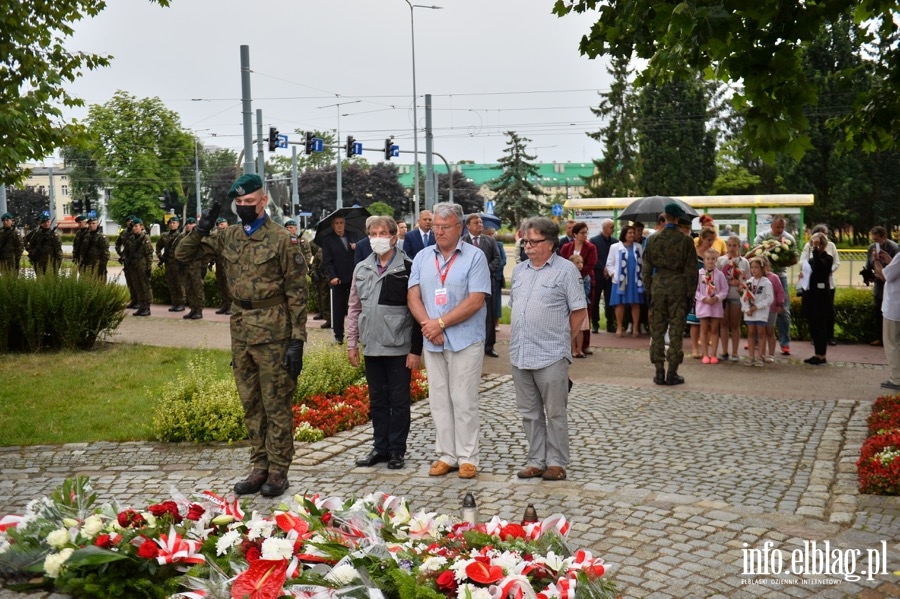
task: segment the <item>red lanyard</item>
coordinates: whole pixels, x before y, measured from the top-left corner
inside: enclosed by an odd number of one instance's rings
[[[435,257],[435,263],[441,283],[442,287],[444,286],[447,277],[450,269],[458,254],[458,253],[454,251],[454,254],[450,260],[448,261],[443,269],[440,268],[437,255]]]

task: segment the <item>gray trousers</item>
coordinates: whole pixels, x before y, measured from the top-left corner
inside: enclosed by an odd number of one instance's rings
[[[567,419],[568,379],[568,361],[564,358],[546,367],[533,370],[519,369],[512,365],[512,374],[516,395],[516,404],[522,419],[524,431],[529,445],[527,465],[543,469],[552,466],[568,467],[569,459],[569,437]]]

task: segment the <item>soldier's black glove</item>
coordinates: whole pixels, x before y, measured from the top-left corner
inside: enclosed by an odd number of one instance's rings
[[[302,340],[292,339],[289,343],[289,345],[282,363],[282,367],[288,370],[288,374],[292,379],[296,379],[302,371],[304,342]]]
[[[218,201],[217,201],[212,204],[208,210],[204,210],[196,227],[196,230],[204,237],[209,235],[214,227],[221,210],[221,207]]]

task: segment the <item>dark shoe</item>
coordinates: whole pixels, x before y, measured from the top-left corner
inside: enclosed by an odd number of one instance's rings
[[[579,354],[573,354],[573,357],[576,358],[586,358],[585,354],[581,353],[577,353]]]
[[[787,345],[782,345],[781,348],[781,355],[786,356],[792,355],[790,353],[790,347]]]
[[[827,359],[816,357],[818,356],[814,356],[806,360],[803,361],[806,363],[812,365],[822,365],[827,363]]]
[[[396,453],[392,453],[390,458],[388,462],[387,468],[393,470],[400,469],[404,468],[405,464],[405,459],[403,454]]]
[[[228,309],[230,308],[222,306],[224,307],[221,307],[217,310],[214,312],[217,314],[224,314],[230,310]]]
[[[338,345],[343,345],[344,341],[344,339],[342,338],[335,338],[335,344]]]
[[[180,311],[178,305],[172,305],[167,311],[174,312]],[[182,309],[183,311],[183,306]]]
[[[231,312],[230,308],[223,312],[224,315],[232,315],[232,310]]]
[[[500,355],[492,348],[485,350],[485,355],[496,358]]]
[[[900,384],[896,384],[889,380],[888,380],[881,383],[881,387],[883,388],[900,391]]]
[[[132,314],[135,316],[150,316],[151,314],[150,309],[148,308],[142,308],[137,310],[137,311]]]
[[[557,481],[566,479],[566,474],[565,469],[559,466],[549,466],[546,470],[541,476],[542,480],[549,481]]]
[[[322,329],[327,329],[331,328],[331,322],[329,321],[327,321],[321,324],[320,327]]]
[[[235,484],[234,489],[235,493],[239,495],[254,494],[260,491],[260,490],[268,478],[268,471],[254,468],[246,479]]]
[[[683,377],[677,374],[677,367],[673,368],[670,367],[670,369],[666,377],[666,385],[677,385],[682,384],[686,381]]]
[[[599,328],[597,327],[593,327],[591,330],[592,334],[599,334]]]
[[[264,497],[276,497],[281,495],[289,488],[289,483],[286,472],[270,472],[266,481],[260,489],[260,494]]]
[[[592,350],[588,349],[584,349],[583,352],[586,355],[593,355],[594,353]]]
[[[356,465],[359,467],[371,467],[379,463],[386,462],[390,459],[388,455],[380,453],[373,449],[364,457],[356,460]]]
[[[137,308],[137,306],[134,301],[130,302],[126,305],[126,309],[133,309]]]
[[[521,479],[525,479],[536,478],[541,477],[545,472],[545,470],[532,466],[527,466],[521,470],[517,473],[517,477]]]
[[[870,341],[870,345],[874,347],[879,347],[883,346],[883,342],[880,340],[875,340],[871,342]]]
[[[830,339],[829,338],[828,345],[832,346],[836,346],[837,345],[837,341],[834,339]]]
[[[202,310],[196,310],[198,311],[193,311],[189,314],[189,318],[194,320],[201,319],[203,318],[203,314]]]
[[[654,378],[653,377],[653,382],[658,385],[667,385],[666,379],[666,375],[665,368],[663,365],[656,365],[656,374]]]

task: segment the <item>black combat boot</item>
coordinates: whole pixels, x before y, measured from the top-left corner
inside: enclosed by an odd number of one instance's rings
[[[677,374],[677,365],[675,366],[670,366],[669,371],[666,377],[666,385],[677,385],[682,384],[686,381],[683,377]]]
[[[260,494],[265,497],[276,497],[281,495],[289,488],[289,482],[287,478],[287,472],[285,471],[271,470],[266,481],[262,486],[260,490]]]
[[[173,312],[178,312],[183,311],[185,310],[185,306],[181,304],[176,304],[174,305],[168,309],[168,311]]]
[[[234,489],[235,493],[239,495],[254,494],[260,491],[260,490],[267,481],[269,474],[267,470],[256,468],[255,467],[246,479],[235,484]]]
[[[656,374],[654,378],[653,377],[653,382],[658,385],[667,385],[665,367],[664,363],[655,363]]]
[[[150,316],[151,314],[149,306],[140,306],[137,311],[132,314],[135,316]]]

